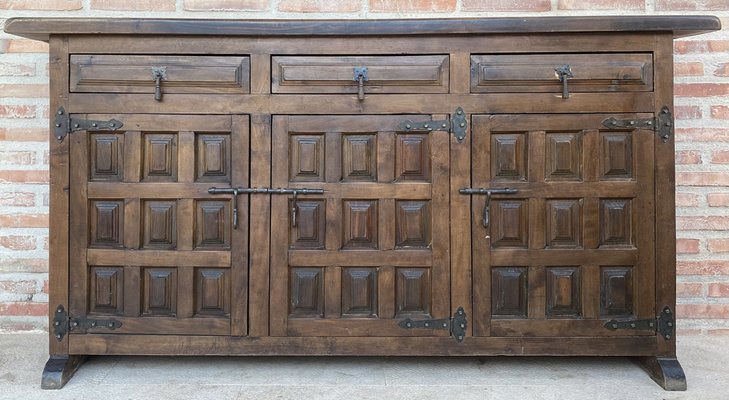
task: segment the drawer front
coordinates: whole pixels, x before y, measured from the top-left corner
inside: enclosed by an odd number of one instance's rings
[[[249,57],[243,56],[141,56],[119,55],[72,55],[70,73],[70,92],[125,93],[155,93],[155,84],[154,69],[164,69],[164,76],[159,84],[163,93],[249,93]]]
[[[272,62],[272,93],[328,93],[337,94],[358,92],[358,83],[355,79],[355,68],[367,67],[367,79],[363,82],[366,93],[447,93],[449,89],[449,62],[447,55],[429,55],[425,56],[343,56],[337,57],[315,56],[274,56]]]
[[[471,55],[471,92],[481,93],[488,92],[523,92],[562,93],[562,84],[555,69],[568,64],[574,77],[568,79],[569,92],[614,92],[653,91],[652,55],[648,53],[636,54],[620,53],[606,54],[553,54],[531,55]]]

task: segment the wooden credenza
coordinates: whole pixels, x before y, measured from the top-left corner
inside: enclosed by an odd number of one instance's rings
[[[370,21],[263,21],[52,19],[14,18],[5,23],[6,32],[50,42],[51,120],[50,359],[44,372],[43,387],[61,388],[86,355],[616,355],[637,357],[657,382],[670,391],[685,389],[685,378],[675,355],[675,268],[674,151],[672,121],[672,39],[721,28],[716,17],[659,16]]]

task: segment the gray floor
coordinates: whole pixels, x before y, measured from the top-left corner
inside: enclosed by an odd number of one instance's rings
[[[196,399],[336,399],[355,400],[366,399],[455,400],[478,399],[611,399],[729,399],[729,337],[684,337],[679,339],[679,358],[687,374],[689,387],[688,392],[664,392],[641,369],[625,358],[492,357],[483,363],[471,358],[383,358],[377,357],[316,358],[272,357],[268,358],[188,357],[95,357],[85,363],[65,388],[59,391],[40,391],[40,375],[47,356],[47,334],[5,334],[0,336],[0,399]]]

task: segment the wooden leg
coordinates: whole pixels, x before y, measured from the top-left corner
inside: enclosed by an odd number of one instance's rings
[[[70,379],[84,361],[86,357],[82,356],[69,355],[55,356],[52,355],[47,362],[43,371],[41,385],[41,389],[54,390],[61,389]]]
[[[651,378],[662,387],[665,391],[687,391],[687,384],[685,374],[679,362],[676,358],[658,357],[635,357],[634,359],[643,369],[647,371]]]

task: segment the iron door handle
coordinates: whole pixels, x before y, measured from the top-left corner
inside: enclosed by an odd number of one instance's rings
[[[478,195],[486,195],[486,196],[482,213],[482,224],[484,228],[488,228],[490,224],[490,209],[491,195],[496,194],[514,194],[518,192],[518,190],[514,188],[461,188],[459,191],[460,194],[471,195],[477,194]]]

